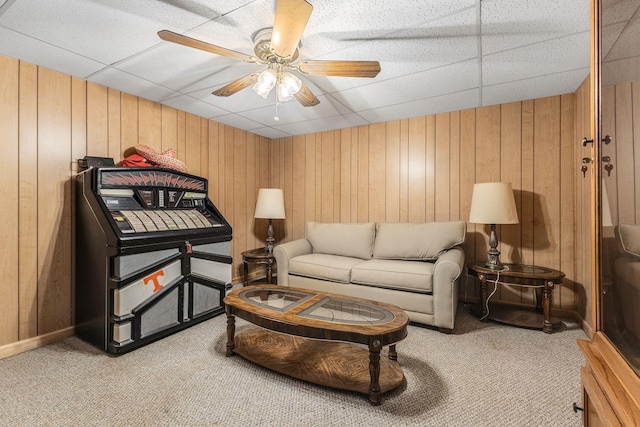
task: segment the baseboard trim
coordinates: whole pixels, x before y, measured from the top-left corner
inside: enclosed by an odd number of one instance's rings
[[[43,346],[68,338],[75,335],[75,326],[71,326],[66,328],[46,334],[8,344],[0,347],[0,359],[2,359]]]

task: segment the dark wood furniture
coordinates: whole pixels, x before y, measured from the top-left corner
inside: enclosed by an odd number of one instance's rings
[[[552,300],[552,291],[556,285],[561,285],[565,275],[561,271],[539,266],[515,264],[504,264],[504,269],[499,271],[488,268],[482,263],[469,263],[467,267],[469,276],[479,278],[481,285],[481,307],[475,309],[484,321],[488,319],[517,326],[543,330],[546,333],[553,333],[553,321],[550,313]],[[494,307],[488,308],[488,301],[489,297],[488,284],[505,284],[523,287],[530,287],[535,289],[536,299],[535,311],[503,307]]]
[[[243,260],[243,283],[246,287],[249,283],[249,264],[264,265],[266,266],[267,283],[272,285],[273,273],[273,267],[275,260],[273,253],[266,252],[266,248],[259,248],[245,251],[241,253]]]
[[[270,369],[304,380],[325,386],[368,394],[369,402],[375,406],[381,403],[381,394],[400,385],[405,377],[397,362],[396,343],[407,337],[408,316],[404,311],[393,305],[357,298],[296,288],[267,285],[254,285],[234,290],[225,297],[228,339],[226,355],[240,354],[247,359]],[[235,315],[261,327],[243,331],[235,336]],[[379,357],[384,346],[389,346],[388,359]]]

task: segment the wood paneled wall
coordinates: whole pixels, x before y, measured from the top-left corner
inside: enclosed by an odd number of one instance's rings
[[[569,94],[546,98],[427,116],[274,140],[272,186],[284,188],[287,219],[278,223],[277,239],[285,241],[303,237],[305,221],[338,222],[410,222],[468,220],[472,190],[475,182],[507,181],[514,187],[520,224],[497,227],[502,261],[543,265],[566,272],[565,284],[555,290],[553,306],[575,312],[582,291],[576,283],[575,260],[576,256],[574,219],[576,214],[575,188],[579,165],[575,160],[578,143],[575,133],[576,95]],[[489,226],[469,224],[465,246],[467,261],[486,261]],[[500,292],[498,299],[521,303],[532,303],[532,292],[506,288]],[[477,297],[477,287],[471,282],[461,292],[462,297]]]
[[[263,245],[267,223],[253,221],[253,211],[259,187],[279,187],[285,189],[287,220],[274,222],[279,242],[303,237],[305,221],[346,222],[407,222],[467,220],[473,183],[500,180],[513,183],[521,223],[498,228],[502,261],[542,264],[563,270],[568,278],[554,293],[554,307],[584,314],[584,278],[575,260],[582,259],[574,224],[577,219],[579,173],[580,106],[589,96],[581,92],[559,96],[273,140],[11,58],[0,56],[0,126],[3,154],[0,158],[0,230],[4,243],[0,266],[0,358],[4,348],[61,331],[73,332],[73,198],[71,180],[77,170],[76,160],[87,155],[113,157],[117,163],[136,144],[146,144],[158,151],[175,148],[191,173],[209,178],[209,196],[233,226],[234,281],[240,280],[241,251]],[[486,259],[488,226],[469,224],[465,249],[468,261]],[[500,299],[529,304],[533,295],[516,289],[501,291]],[[461,292],[462,297],[477,298],[476,286],[468,285]]]
[[[241,251],[263,245],[267,224],[254,225],[253,212],[258,188],[269,185],[269,139],[127,94],[14,59],[0,55],[0,130],[2,137],[2,155],[0,159],[0,231],[4,245],[0,262],[0,346],[68,329],[73,333],[73,196],[72,179],[77,171],[77,160],[86,155],[112,157],[118,163],[136,144],[145,144],[160,152],[173,147],[192,173],[208,178],[210,198],[233,227],[234,278],[240,277]]]

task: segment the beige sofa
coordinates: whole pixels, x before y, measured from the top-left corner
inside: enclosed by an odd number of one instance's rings
[[[408,223],[372,223],[356,224],[307,222],[305,230],[305,238],[278,245],[273,249],[277,265],[277,277],[278,285],[304,288],[365,298],[394,304],[406,311],[411,321],[438,327],[442,332],[449,332],[454,328],[458,297],[458,281],[464,269],[464,251],[458,246],[464,242],[466,231],[465,221],[414,224]]]
[[[621,315],[624,320],[624,324],[618,326],[624,326],[627,332],[633,334],[636,340],[640,340],[640,310],[638,310],[638,304],[640,301],[640,225],[621,224],[616,228],[616,232],[619,242],[620,256],[614,261],[614,270],[615,280],[620,306]]]

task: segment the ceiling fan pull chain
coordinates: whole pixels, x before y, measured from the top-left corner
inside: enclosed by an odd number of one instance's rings
[[[275,110],[275,114],[274,119],[275,121],[279,121],[280,120],[278,114],[278,104],[277,93],[276,95]]]

